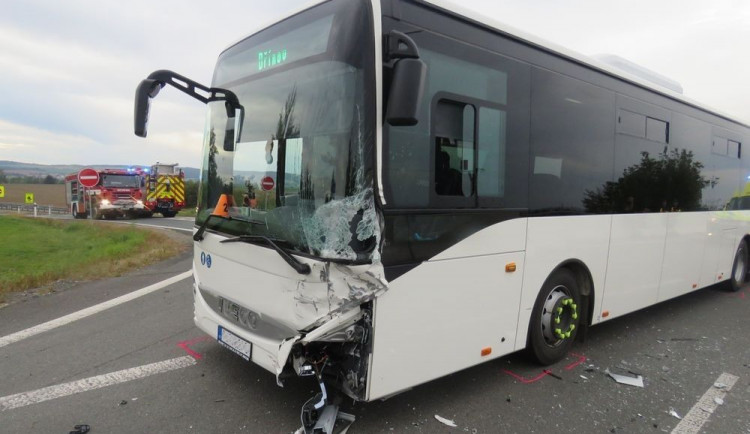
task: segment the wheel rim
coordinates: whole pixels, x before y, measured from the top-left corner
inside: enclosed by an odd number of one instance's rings
[[[558,285],[551,290],[547,296],[542,309],[541,326],[545,342],[548,346],[555,347],[560,345],[571,337],[576,327],[578,316],[577,305],[571,296],[568,288],[563,285]]]
[[[737,254],[734,270],[733,278],[737,284],[742,284],[745,280],[747,270],[746,259],[744,252],[744,250],[740,250]]]

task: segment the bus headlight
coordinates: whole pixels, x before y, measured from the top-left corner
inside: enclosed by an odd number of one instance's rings
[[[102,199],[101,202],[101,204],[107,206],[111,204],[111,202],[107,199]]]

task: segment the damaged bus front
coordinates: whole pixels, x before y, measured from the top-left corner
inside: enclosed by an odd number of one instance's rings
[[[373,12],[369,1],[334,0],[315,6],[248,37],[224,51],[217,62],[211,88],[169,71],[157,71],[141,83],[136,94],[136,134],[145,137],[149,103],[167,83],[208,105],[194,252],[195,324],[230,350],[276,374],[280,385],[286,375],[316,376],[323,390],[303,407],[303,424],[310,430],[322,416],[331,420],[325,383],[358,400],[367,400],[367,377],[371,338],[372,300],[388,288],[380,261],[382,219],[377,210],[372,181],[376,138],[375,49]]]
[[[365,399],[371,318],[369,302],[387,287],[379,260],[381,229],[373,191],[373,158],[375,142],[375,81],[373,77],[374,49],[371,12],[366,2],[334,1],[314,7],[252,36],[227,49],[218,60],[211,86],[233,95],[236,107],[227,107],[227,101],[209,102],[197,223],[202,227],[195,244],[195,323],[229,349],[275,373],[280,383],[286,374],[313,375],[356,399]]]

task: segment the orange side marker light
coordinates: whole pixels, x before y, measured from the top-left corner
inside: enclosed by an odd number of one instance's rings
[[[492,351],[491,347],[486,347],[481,350],[481,356],[485,356],[490,355]]]
[[[604,318],[608,317],[609,316],[609,312],[610,311],[607,310],[603,311],[601,316]]]
[[[515,261],[510,263],[506,264],[505,269],[506,272],[515,272],[517,268]]]

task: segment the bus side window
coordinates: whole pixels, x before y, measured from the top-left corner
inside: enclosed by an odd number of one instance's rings
[[[469,197],[473,195],[474,164],[474,145],[475,109],[472,105],[446,100],[439,100],[435,112],[435,192],[439,195]]]

